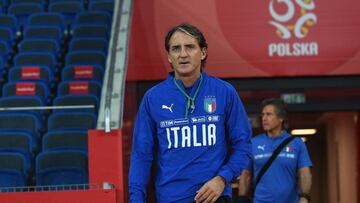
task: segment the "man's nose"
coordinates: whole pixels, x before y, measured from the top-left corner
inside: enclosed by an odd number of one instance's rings
[[[188,55],[188,54],[185,48],[181,48],[180,55],[180,57],[187,57]]]

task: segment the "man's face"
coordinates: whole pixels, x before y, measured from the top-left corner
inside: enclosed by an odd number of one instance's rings
[[[168,61],[172,64],[176,77],[181,77],[192,76],[200,73],[201,65],[201,61],[205,58],[206,54],[206,50],[205,48],[201,50],[200,46],[195,38],[185,33],[180,31],[176,31],[172,36],[169,41]]]
[[[264,131],[269,132],[277,131],[281,131],[282,129],[282,125],[283,119],[278,117],[275,111],[275,107],[272,105],[267,105],[263,108],[262,113],[262,124]]]

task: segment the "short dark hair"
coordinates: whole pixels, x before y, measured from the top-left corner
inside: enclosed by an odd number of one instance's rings
[[[288,127],[287,107],[285,103],[282,99],[274,98],[270,98],[262,101],[261,106],[261,111],[263,110],[265,106],[271,105],[274,106],[274,110],[276,114],[278,117],[283,119],[282,128],[285,129]]]
[[[169,41],[173,34],[178,31],[184,32],[187,34],[189,34],[194,37],[197,41],[201,49],[205,48],[206,50],[208,47],[208,45],[204,36],[200,30],[196,27],[190,24],[184,23],[182,23],[172,28],[168,31],[166,36],[165,39],[165,48],[167,52],[169,52],[170,46]],[[201,65],[203,67],[205,67],[207,59],[208,54],[206,54],[205,58],[202,60]]]

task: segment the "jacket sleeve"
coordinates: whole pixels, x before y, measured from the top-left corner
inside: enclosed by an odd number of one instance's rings
[[[149,110],[149,103],[147,94],[145,94],[144,98],[140,105],[134,129],[132,141],[132,148],[130,165],[129,178],[129,185],[130,203],[140,203],[146,202],[146,187],[149,180],[153,156],[154,137],[156,132],[155,123],[152,119]]]
[[[218,173],[218,175],[224,177],[227,182],[229,182],[239,176],[242,170],[248,165],[251,160],[251,128],[249,124],[247,115],[242,103],[235,89],[231,86],[227,95],[227,103],[225,112],[226,114],[225,122],[226,128],[226,132],[230,142],[231,147],[230,156],[227,163],[222,167]]]

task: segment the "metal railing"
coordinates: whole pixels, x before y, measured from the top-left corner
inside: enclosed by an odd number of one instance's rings
[[[3,192],[41,192],[56,191],[73,190],[102,190],[115,189],[114,185],[107,182],[103,182],[103,184],[76,184],[56,185],[52,185],[32,186],[12,187],[0,187],[0,193]]]
[[[35,106],[17,107],[0,107],[0,111],[26,111],[43,110],[48,110],[65,109],[94,109],[95,107],[95,105],[68,105],[64,106],[65,105],[61,106]]]
[[[110,43],[105,75],[104,79],[104,83],[102,91],[102,97],[100,105],[97,129],[103,129],[107,132],[109,132],[113,129],[122,128],[123,106],[123,101],[125,86],[125,82],[127,62],[129,30],[130,26],[130,20],[132,1],[130,0],[121,0],[123,1],[116,0],[115,4],[113,20]]]

